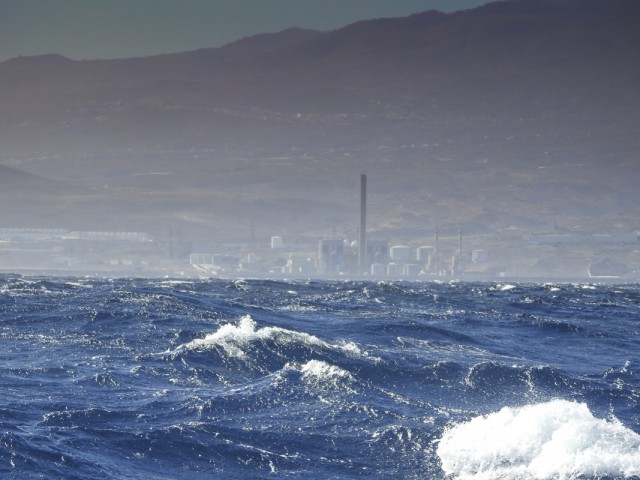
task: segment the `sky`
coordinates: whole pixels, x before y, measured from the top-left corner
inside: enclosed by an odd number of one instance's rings
[[[471,8],[487,3],[489,0],[0,0],[0,61],[17,56],[56,53],[75,59],[118,58],[141,56],[219,46],[249,35],[279,31],[293,26],[321,30],[332,30],[356,21],[373,18],[405,16],[432,9],[449,12]]]

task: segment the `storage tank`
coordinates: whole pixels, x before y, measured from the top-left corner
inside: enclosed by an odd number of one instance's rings
[[[385,275],[386,273],[385,265],[381,263],[373,263],[371,266],[371,275],[375,277],[380,277]]]
[[[397,263],[389,263],[387,266],[387,275],[391,276],[392,277],[398,277],[402,275],[403,271],[402,265]]]
[[[420,265],[416,264],[405,264],[403,267],[403,275],[411,277],[419,275],[421,270]]]
[[[411,254],[412,252],[411,247],[404,245],[395,245],[390,248],[390,255],[391,259],[397,262],[406,262],[411,260]]]
[[[431,246],[422,246],[417,249],[417,260],[422,263],[426,263],[429,259],[429,257],[435,254],[435,247]]]

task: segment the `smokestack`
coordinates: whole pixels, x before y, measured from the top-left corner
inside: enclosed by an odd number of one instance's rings
[[[440,275],[439,258],[439,235],[438,228],[436,225],[435,229],[434,240],[434,258],[433,262],[436,275]]]
[[[361,174],[361,191],[360,214],[360,227],[358,247],[359,248],[358,255],[358,259],[359,273],[361,274],[365,272],[366,264],[366,244],[367,240],[366,235],[366,210],[367,202],[366,198],[367,180],[366,174]]]
[[[457,268],[457,272],[460,273],[462,272],[462,250],[463,252],[462,245],[462,232],[461,228],[459,228],[458,233],[458,257]]]

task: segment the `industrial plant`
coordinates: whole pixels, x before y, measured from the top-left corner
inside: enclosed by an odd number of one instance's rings
[[[640,246],[638,233],[610,234],[532,234],[526,241],[473,235],[465,237],[462,228],[444,234],[435,226],[431,238],[395,242],[370,234],[367,225],[367,174],[360,174],[359,223],[356,236],[339,236],[335,231],[331,237],[290,241],[283,235],[273,235],[261,242],[257,241],[253,229],[251,240],[209,248],[194,247],[194,242],[173,231],[157,236],[142,232],[109,232],[29,228],[0,228],[0,271],[34,275],[56,274],[61,275],[199,277],[341,278],[348,279],[404,279],[408,280],[453,279],[469,280],[520,279],[637,281],[640,269]]]
[[[312,245],[289,244],[282,236],[271,236],[268,248],[257,248],[254,241],[251,250],[236,248],[235,254],[207,253],[192,253],[189,258],[189,265],[203,275],[224,276],[271,276],[339,278],[404,279],[448,279],[487,280],[504,278],[523,279],[545,278],[566,280],[585,279],[621,281],[627,279],[638,279],[638,272],[630,264],[637,265],[640,258],[638,234],[533,234],[525,244],[514,244],[510,253],[504,242],[474,240],[469,248],[465,248],[462,228],[443,237],[436,226],[430,243],[393,244],[386,240],[370,237],[367,228],[367,174],[360,174],[360,211],[357,238],[340,238],[334,234],[332,238],[319,239],[315,251]],[[556,265],[557,269],[550,268],[551,263]]]

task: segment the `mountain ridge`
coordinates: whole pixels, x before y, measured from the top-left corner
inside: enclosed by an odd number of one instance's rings
[[[83,88],[95,88],[95,84],[106,83],[112,78],[131,76],[142,80],[157,77],[201,79],[207,81],[224,76],[263,75],[273,72],[286,74],[289,67],[308,68],[313,65],[322,72],[331,74],[333,79],[348,78],[349,65],[358,74],[403,68],[414,68],[414,73],[425,74],[425,64],[454,72],[461,68],[479,68],[474,58],[482,57],[483,63],[497,60],[501,68],[521,66],[523,61],[537,62],[527,67],[531,70],[548,59],[535,58],[535,50],[542,50],[540,55],[556,54],[558,61],[581,58],[575,51],[595,43],[592,55],[628,52],[623,46],[630,43],[630,37],[640,38],[634,28],[637,22],[638,9],[635,3],[618,0],[605,10],[610,13],[621,7],[618,17],[610,14],[606,26],[590,33],[596,24],[590,18],[595,10],[602,11],[602,7],[582,8],[558,7],[541,0],[511,0],[491,3],[475,9],[448,14],[432,11],[401,18],[377,19],[358,22],[330,32],[320,32],[293,28],[272,34],[263,34],[244,38],[217,48],[206,48],[185,52],[126,59],[74,61],[55,54],[32,57],[20,57],[0,63],[0,76],[6,76],[7,71],[19,64],[42,69],[74,67],[73,74],[85,81]],[[568,45],[569,50],[563,53],[562,29],[574,28],[571,34],[579,45]],[[545,43],[547,35],[554,39]],[[637,16],[630,20],[630,12]],[[584,26],[577,28],[576,21]],[[37,73],[30,70],[28,76]]]
[[[219,228],[238,235],[238,219],[262,218],[291,233],[348,228],[352,219],[343,210],[353,201],[350,183],[340,178],[369,172],[381,200],[374,212],[378,230],[432,231],[435,225],[461,225],[475,231],[512,231],[591,228],[595,225],[626,231],[640,227],[640,217],[632,206],[640,202],[635,182],[638,172],[640,85],[640,2],[617,0],[580,6],[564,1],[508,0],[450,14],[432,11],[401,18],[367,20],[326,32],[295,29],[244,38],[221,47],[139,58],[77,61],[55,55],[14,59],[0,63],[0,164],[12,161],[23,170],[94,186],[100,192],[89,205],[101,215],[69,210],[71,220],[104,218],[115,212],[135,229],[169,221],[207,234]],[[291,204],[306,205],[304,213]]]

